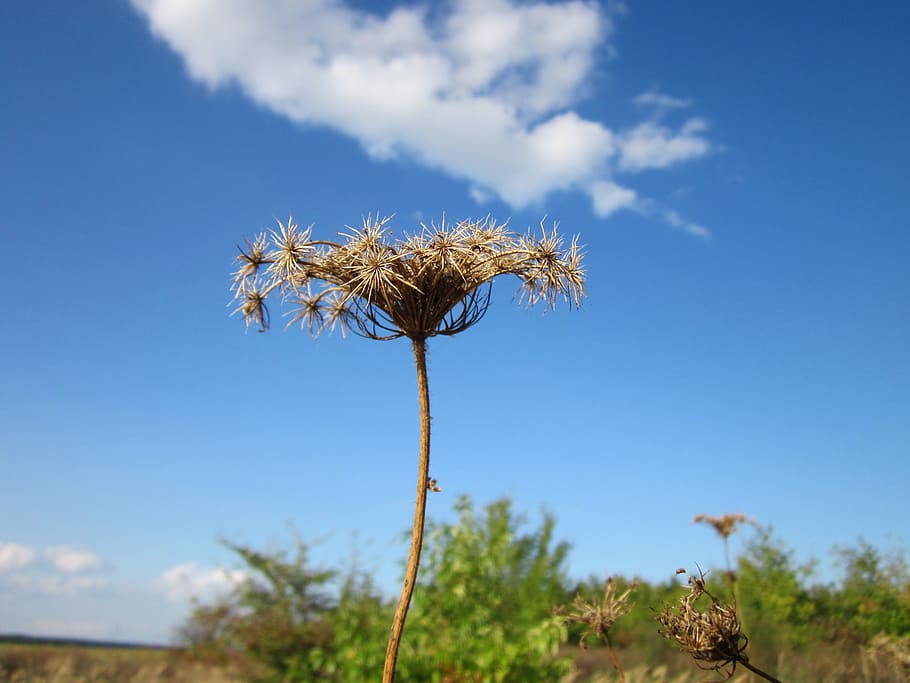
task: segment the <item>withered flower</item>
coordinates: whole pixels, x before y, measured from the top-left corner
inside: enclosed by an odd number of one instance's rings
[[[572,610],[566,614],[565,621],[572,623],[584,624],[586,628],[578,644],[584,649],[586,641],[589,637],[599,638],[603,640],[607,646],[609,655],[614,668],[617,672],[621,683],[625,682],[624,674],[612,645],[609,633],[616,620],[628,613],[633,606],[629,602],[629,598],[634,589],[634,584],[617,596],[616,584],[611,577],[605,581],[604,594],[599,601],[593,600],[589,603],[578,594],[572,604]]]
[[[426,355],[426,339],[438,335],[455,335],[468,329],[482,319],[490,304],[491,283],[497,276],[512,275],[520,279],[519,300],[531,305],[542,302],[551,308],[562,298],[578,308],[585,294],[581,250],[575,238],[567,248],[555,225],[548,231],[541,222],[541,235],[516,233],[491,218],[425,225],[415,234],[393,239],[387,227],[390,218],[365,217],[360,228],[351,228],[336,241],[313,240],[311,226],[301,230],[291,218],[270,232],[247,241],[240,249],[232,289],[239,304],[234,312],[242,314],[248,328],[254,324],[263,332],[270,321],[266,300],[274,293],[295,306],[290,320],[315,336],[328,329],[350,330],[369,339],[388,340],[405,337],[411,340],[417,372],[420,407],[420,452],[415,514],[405,580],[391,629],[382,682],[393,682],[401,635],[416,580],[422,542],[427,492],[441,490],[436,482],[429,479],[430,418]]]
[[[748,638],[742,631],[734,606],[724,603],[705,588],[704,572],[699,571],[698,577],[690,574],[688,591],[682,596],[678,604],[666,606],[656,617],[662,626],[660,634],[672,641],[684,652],[688,653],[700,668],[725,674],[724,680],[731,678],[739,664],[772,683],[782,682],[751,664],[745,651],[748,644]]]
[[[737,529],[738,525],[748,523],[755,524],[755,518],[747,518],[745,514],[741,513],[728,513],[718,516],[713,516],[705,514],[697,514],[693,519],[693,523],[704,523],[713,527],[720,537],[726,541]]]

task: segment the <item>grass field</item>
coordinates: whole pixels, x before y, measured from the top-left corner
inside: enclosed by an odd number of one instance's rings
[[[243,683],[251,678],[234,669],[207,665],[189,660],[178,650],[135,648],[114,648],[71,645],[19,644],[0,643],[0,683]],[[785,657],[774,665],[781,667],[778,674],[788,683],[824,680],[828,683],[899,683],[910,680],[910,663],[903,657],[899,659],[866,656],[838,657],[834,652],[819,652],[798,657]],[[715,673],[695,670],[682,656],[668,664],[648,665],[637,662],[625,669],[625,683],[693,683],[719,679]],[[619,680],[603,651],[596,649],[576,652],[577,671],[559,683],[613,683]],[[738,671],[730,683],[758,683],[760,679]]]
[[[241,683],[247,679],[240,674],[220,667],[210,666],[188,660],[181,652],[160,649],[91,647],[70,645],[29,645],[0,643],[0,682],[5,683]],[[674,671],[665,665],[656,667],[636,666],[625,673],[626,683],[695,683],[705,677],[689,673]],[[581,654],[580,669],[586,673],[578,672],[567,677],[562,683],[611,683],[618,680],[616,674],[602,669],[606,662],[596,650]],[[746,677],[737,677],[733,683],[746,683]],[[600,673],[593,673],[590,669],[600,669]]]
[[[165,683],[239,683],[243,680],[223,669],[189,661],[178,651],[162,649],[93,647],[70,645],[0,644],[0,683]]]

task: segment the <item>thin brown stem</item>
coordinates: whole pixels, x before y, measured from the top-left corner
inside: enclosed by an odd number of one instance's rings
[[[608,633],[604,633],[604,638],[607,646],[609,657],[614,668],[618,674],[620,683],[625,683],[625,679],[624,674],[619,662]]]
[[[401,595],[394,616],[385,659],[382,683],[393,683],[395,675],[398,652],[409,606],[416,582],[423,537],[429,477],[430,433],[430,412],[427,369],[426,364],[426,340],[413,338],[412,343],[417,373],[420,413],[420,448],[416,503],[411,543]]]
[[[737,662],[757,675],[763,678],[772,683],[783,683],[778,679],[772,676],[752,665],[746,660],[741,659]]]

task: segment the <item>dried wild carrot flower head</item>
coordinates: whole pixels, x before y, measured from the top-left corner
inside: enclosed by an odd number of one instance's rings
[[[739,525],[748,523],[755,524],[755,518],[747,518],[745,514],[741,513],[729,513],[719,516],[713,516],[705,514],[698,514],[693,519],[693,523],[704,523],[712,526],[721,538],[725,540],[735,533]]]
[[[727,673],[726,680],[734,674],[737,663],[744,663],[748,661],[745,651],[748,640],[741,630],[734,607],[724,604],[706,589],[703,573],[699,572],[699,576],[689,576],[689,589],[682,597],[677,605],[669,605],[656,617],[662,626],[661,635],[676,643],[679,648],[690,655],[701,668]],[[704,596],[709,600],[707,605],[700,599]]]
[[[628,613],[632,606],[628,601],[630,595],[635,587],[634,583],[620,595],[616,594],[616,585],[612,578],[608,578],[605,583],[604,595],[600,601],[587,602],[577,595],[571,607],[575,610],[568,613],[565,618],[567,622],[583,624],[587,627],[579,642],[580,647],[584,649],[587,638],[592,636],[601,639],[605,642],[611,662],[618,675],[620,683],[625,683],[624,673],[612,644],[610,636],[610,631],[617,619]]]
[[[270,322],[265,300],[276,290],[296,307],[291,320],[316,336],[326,329],[350,329],[371,339],[387,340],[404,336],[419,341],[434,335],[455,335],[481,320],[489,305],[491,280],[500,275],[514,275],[520,279],[519,299],[531,305],[541,302],[552,308],[560,297],[579,307],[584,294],[584,272],[577,237],[568,246],[554,228],[548,232],[541,223],[541,236],[516,233],[490,219],[423,225],[417,234],[392,240],[386,227],[390,219],[368,216],[360,228],[343,234],[341,242],[311,240],[311,227],[301,229],[290,219],[268,235],[263,233],[241,246],[233,289],[246,323],[265,331]]]
[[[616,584],[611,577],[605,583],[605,588],[602,600],[587,602],[581,596],[577,596],[572,604],[572,611],[568,612],[565,618],[567,622],[583,624],[587,627],[579,643],[581,647],[585,648],[585,641],[590,637],[601,638],[607,641],[609,632],[616,620],[628,613],[632,606],[628,601],[630,595],[634,589],[634,585],[625,590],[622,594],[617,595]]]

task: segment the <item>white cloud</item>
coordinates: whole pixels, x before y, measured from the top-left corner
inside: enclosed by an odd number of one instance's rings
[[[14,543],[5,542],[0,544],[0,571],[16,570],[24,568],[32,564],[36,557],[36,552],[31,548]]]
[[[92,591],[108,589],[111,585],[109,580],[95,576],[73,576],[46,574],[34,574],[20,573],[10,575],[5,578],[4,583],[12,586],[19,591],[56,596],[70,595]]]
[[[623,134],[619,142],[620,152],[619,168],[624,171],[636,172],[648,169],[662,169],[674,164],[704,156],[710,149],[710,143],[700,134],[707,130],[707,124],[702,118],[691,118],[675,133],[669,129],[654,122],[646,122]]]
[[[350,7],[342,0],[309,0],[305,2],[262,2],[258,0],[131,0],[135,8],[147,18],[151,31],[181,56],[191,77],[213,89],[233,85],[260,105],[297,123],[331,128],[357,139],[369,156],[386,161],[403,156],[466,181],[472,197],[481,202],[494,194],[517,209],[543,201],[551,191],[580,190],[591,194],[597,212],[604,216],[629,203],[628,195],[609,193],[613,172],[661,168],[702,156],[709,148],[698,119],[691,119],[678,133],[647,122],[627,132],[614,132],[605,123],[584,119],[568,109],[583,93],[601,48],[609,54],[614,15],[624,9],[622,4],[577,0],[519,2],[515,0],[463,0],[402,6],[382,15]],[[667,107],[681,101],[655,92],[642,94],[643,102]]]
[[[610,181],[597,181],[591,185],[589,191],[592,198],[594,211],[599,216],[604,218],[621,209],[633,206],[637,199],[637,193],[633,190],[622,187]]]
[[[13,543],[0,543],[0,569],[3,573],[0,579],[0,584],[12,587],[18,591],[53,596],[69,595],[108,588],[110,584],[109,580],[96,576],[83,573],[99,569],[103,566],[99,557],[93,553],[64,545],[47,547],[40,551],[29,547]]]
[[[164,589],[169,600],[177,602],[192,599],[205,599],[228,592],[247,578],[246,572],[238,570],[227,570],[220,568],[209,568],[201,567],[192,561],[174,567],[161,575],[159,582]]]
[[[633,102],[640,106],[650,106],[655,107],[660,110],[685,108],[691,106],[691,100],[689,99],[672,97],[656,89],[652,89],[641,94],[634,98]]]
[[[69,573],[75,573],[84,571],[97,569],[101,567],[101,561],[96,554],[86,551],[80,550],[67,546],[54,546],[46,548],[43,552],[43,556],[52,563],[55,568],[59,571]]]
[[[659,213],[666,224],[675,229],[680,230],[692,236],[704,239],[711,239],[711,231],[701,225],[682,218],[676,211],[664,209]]]

